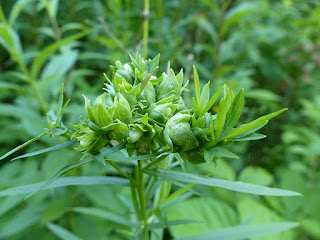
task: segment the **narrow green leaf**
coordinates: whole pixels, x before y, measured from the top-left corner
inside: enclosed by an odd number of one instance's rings
[[[22,155],[12,159],[11,161],[13,161],[19,159],[25,158],[42,154],[43,153],[44,153],[57,150],[65,147],[70,146],[76,143],[78,141],[74,140],[70,140],[70,141],[59,144],[56,145],[48,148],[44,149],[29,153],[25,154]]]
[[[210,239],[225,240],[230,240],[251,239],[255,237],[259,237],[280,232],[293,228],[298,227],[300,224],[293,222],[284,222],[280,223],[264,224],[252,226],[239,226],[216,230],[212,232],[207,233],[193,236],[185,237],[176,240],[206,240]]]
[[[95,159],[94,156],[91,156],[86,159],[77,163],[69,165],[63,168],[44,184],[34,192],[30,194],[26,197],[26,199],[38,192],[45,188],[58,179],[60,176],[69,171],[85,164]],[[107,155],[120,150],[125,147],[125,143],[123,143],[119,145],[111,148],[100,154],[103,156]]]
[[[203,177],[198,175],[187,173],[183,173],[175,171],[162,169],[158,169],[156,170],[152,170],[148,171],[148,173],[155,176],[160,177],[164,180],[170,181],[174,180],[175,181],[179,181],[183,182],[194,183],[208,186],[224,188],[230,190],[238,192],[248,193],[257,195],[282,196],[301,196],[301,194],[293,191],[267,187],[251,184],[235,181],[231,181],[215,178],[211,178]]]
[[[102,218],[118,224],[134,228],[137,227],[137,224],[131,221],[126,218],[113,213],[107,211],[102,209],[97,208],[79,207],[74,207],[76,208],[72,208],[72,211],[83,214],[90,215]]]
[[[159,67],[155,67],[157,68],[154,68],[152,72],[141,82],[140,91],[141,94],[143,90],[147,84],[151,77],[154,73],[155,72],[157,71]]]
[[[244,141],[257,140],[261,139],[266,138],[266,135],[261,134],[257,133],[253,133],[249,135],[242,138],[236,138],[230,139],[228,140],[235,141]]]
[[[11,27],[14,23],[16,19],[19,15],[20,13],[27,4],[33,1],[36,1],[34,0],[20,0],[16,1],[16,2],[12,8],[11,12],[10,13],[8,22]]]
[[[42,189],[51,189],[68,186],[79,186],[102,185],[111,185],[128,186],[130,182],[126,179],[118,177],[105,176],[89,177],[84,176],[80,177],[65,177],[58,179],[54,182],[52,184],[48,185]],[[31,193],[38,190],[41,187],[47,182],[45,181],[41,182],[20,186],[11,188],[0,191],[0,197],[3,197],[15,195]]]
[[[200,96],[200,83],[198,74],[195,66],[193,66],[194,76],[194,80],[195,88],[196,96],[197,104],[200,105],[201,105]]]
[[[90,32],[88,31],[83,31],[83,32],[75,34],[69,37],[65,38],[50,45],[40,52],[38,56],[33,60],[31,67],[31,77],[34,79],[36,79],[38,75],[38,74],[46,60],[50,57],[53,52],[54,52],[62,46],[70,42],[80,38],[88,34]]]
[[[64,96],[63,97],[64,89],[64,83],[62,83],[61,86],[58,100],[58,104],[57,111],[58,115],[59,115],[61,111],[63,106],[63,102]],[[59,118],[60,117],[57,117],[57,122]]]
[[[105,160],[103,156],[101,154],[97,154],[93,156],[95,157],[94,158],[100,163],[104,166],[106,166]]]
[[[140,160],[148,160],[152,159],[156,157],[156,155],[139,155],[141,156],[126,157],[120,158],[108,157],[107,160],[110,160],[116,162],[126,162]]]
[[[35,141],[36,141],[41,138],[47,134],[47,132],[45,132],[32,139],[24,143],[13,149],[7,153],[0,157],[0,160],[2,160],[8,156],[19,150]]]
[[[214,157],[219,157],[230,158],[239,159],[239,157],[235,154],[229,151],[223,147],[215,147],[211,149],[214,153]]]
[[[0,5],[0,21],[4,24],[6,25],[7,24],[5,16],[3,12],[1,4]]]
[[[235,125],[237,123],[240,116],[241,115],[244,103],[244,90],[242,89],[237,95],[235,99],[233,101],[227,113],[226,118],[225,125],[223,131],[220,136],[220,137],[226,135]]]
[[[192,224],[199,223],[199,224],[203,223],[202,221],[194,220],[173,220],[171,221],[167,221],[165,225],[166,226],[162,226],[162,224],[158,223],[154,223],[148,224],[148,227],[151,229],[158,229],[168,227],[182,225],[188,224]]]
[[[206,83],[201,92],[200,99],[201,97],[201,102],[200,109],[203,109],[204,105],[208,102],[210,96],[208,95],[211,95],[207,93],[209,93],[210,84],[210,80],[208,83]]]
[[[217,117],[215,121],[215,130],[216,128],[215,134],[215,138],[218,139],[223,130],[225,123],[226,115],[228,110],[226,106],[227,104],[227,100],[228,99],[224,98],[220,100],[219,105],[219,109],[217,115]]]
[[[283,112],[287,110],[287,108],[285,108],[278,111],[261,117],[247,124],[244,124],[230,131],[227,135],[220,139],[218,140],[223,140],[225,139],[234,137],[241,134],[249,131],[259,126],[260,125],[265,123],[266,125],[266,121],[270,120],[270,119],[275,117]]]
[[[46,225],[48,229],[54,233],[57,237],[63,240],[79,240],[82,239],[78,237],[66,229],[56,224],[51,223],[47,223]]]
[[[202,195],[201,193],[193,189],[187,185],[177,181],[172,181],[173,184],[178,186],[194,194],[199,196]]]
[[[220,88],[210,99],[206,105],[202,110],[200,114],[200,117],[204,115],[213,105],[219,96],[223,89],[223,87],[220,87]]]

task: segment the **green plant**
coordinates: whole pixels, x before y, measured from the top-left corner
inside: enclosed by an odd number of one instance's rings
[[[181,220],[167,221],[165,208],[181,198],[188,191],[192,193],[194,184],[201,184],[251,194],[271,196],[295,196],[300,195],[295,192],[240,182],[236,182],[213,178],[172,170],[179,163],[184,170],[186,164],[213,163],[219,158],[239,158],[226,148],[234,142],[262,139],[266,136],[255,132],[267,124],[270,119],[282,113],[285,109],[263,116],[249,123],[236,126],[244,106],[244,91],[240,90],[236,95],[225,85],[210,97],[210,83],[206,84],[201,91],[197,71],[194,67],[195,87],[196,95],[191,109],[187,109],[181,96],[183,91],[187,91],[187,84],[183,86],[183,72],[176,73],[168,66],[167,71],[159,76],[157,72],[159,63],[159,55],[153,59],[143,60],[138,53],[129,63],[123,64],[118,60],[112,68],[113,72],[111,80],[105,75],[107,81],[104,93],[96,98],[92,106],[89,99],[85,97],[85,118],[80,117],[80,124],[72,125],[73,131],[63,121],[63,112],[69,101],[63,102],[63,84],[60,93],[57,110],[48,112],[48,129],[42,134],[23,144],[2,156],[0,160],[48,134],[51,137],[64,137],[72,140],[51,147],[22,155],[12,160],[29,157],[57,150],[78,143],[75,149],[84,153],[80,161],[62,168],[59,172],[46,182],[3,191],[2,194],[14,194],[29,193],[28,197],[43,189],[72,185],[118,184],[130,186],[131,202],[123,196],[123,201],[134,214],[129,220],[96,208],[74,207],[75,212],[106,218],[125,227],[124,232],[134,239],[161,239],[165,228],[175,225],[195,223],[195,220]],[[297,223],[274,223],[273,225],[257,226],[241,226],[220,231],[192,237],[199,239],[218,237],[241,239],[281,231],[297,226]],[[117,171],[117,177],[76,177],[58,178],[67,172],[95,160],[104,166],[108,164]],[[52,231],[65,237],[74,235],[65,229],[51,223],[47,225]],[[208,112],[221,94],[222,96],[218,105],[217,115]],[[172,184],[181,188],[172,191]]]

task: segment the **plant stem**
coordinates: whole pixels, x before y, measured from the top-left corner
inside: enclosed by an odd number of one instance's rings
[[[146,201],[144,191],[145,187],[144,186],[143,177],[143,173],[142,168],[143,168],[141,160],[138,160],[138,165],[136,168],[136,184],[138,192],[140,202],[141,218],[141,226],[143,230],[144,234],[144,240],[149,240],[149,231],[147,227],[147,214]]]
[[[142,16],[143,18],[143,55],[144,59],[147,59],[148,51],[148,42],[149,28],[149,24],[150,4],[149,0],[144,0],[144,8]]]
[[[129,178],[128,174],[117,165],[117,164],[110,160],[106,160],[107,164],[108,163],[114,168],[122,175],[126,178],[129,179]]]

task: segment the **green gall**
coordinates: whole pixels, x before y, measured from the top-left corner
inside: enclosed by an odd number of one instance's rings
[[[165,126],[165,130],[174,145],[178,146],[184,151],[188,151],[193,149],[199,146],[199,143],[193,133],[190,126],[189,121],[191,117],[189,114],[186,114],[178,113],[168,120],[168,121]]]

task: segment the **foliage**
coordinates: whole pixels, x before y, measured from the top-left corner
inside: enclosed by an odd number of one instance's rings
[[[262,239],[319,239],[319,152],[317,147],[319,140],[319,98],[319,55],[319,2],[314,0],[302,1],[289,0],[277,1],[192,1],[187,4],[179,1],[151,1],[149,21],[142,17],[143,2],[86,0],[73,1],[18,0],[1,2],[0,22],[0,70],[0,116],[0,155],[32,138],[41,134],[46,126],[45,116],[49,109],[57,109],[64,107],[56,102],[60,87],[63,82],[65,98],[71,100],[64,110],[62,122],[77,124],[79,115],[83,112],[82,92],[93,102],[105,79],[101,73],[111,76],[111,70],[108,66],[116,61],[128,62],[128,53],[143,52],[143,37],[146,21],[149,25],[148,56],[154,56],[160,51],[162,62],[170,62],[173,69],[184,68],[184,79],[190,79],[190,93],[184,92],[183,97],[187,107],[193,108],[192,96],[196,96],[192,65],[197,66],[200,79],[213,79],[214,87],[209,87],[211,97],[224,84],[232,91],[237,93],[244,87],[247,101],[239,118],[240,124],[252,121],[258,117],[285,107],[290,110],[271,121],[262,131],[269,137],[262,141],[238,142],[228,147],[229,151],[236,153],[240,159],[218,158],[216,167],[209,163],[198,165],[185,165],[186,170],[196,174],[269,186],[280,187],[303,193],[304,197],[279,198],[269,197],[251,197],[217,188],[210,188],[174,182],[171,192],[180,193],[185,205],[168,202],[167,221],[186,218],[205,222],[205,224],[193,223],[177,226],[169,225],[163,234],[167,237],[180,238],[191,229],[200,234],[216,229],[242,224],[268,224],[285,220],[300,222],[300,228],[264,237]],[[128,200],[130,196],[127,186],[99,185],[64,187],[43,191],[24,201],[24,196],[11,196],[0,199],[0,236],[9,239],[52,239],[54,234],[63,239],[71,232],[83,239],[102,239],[106,236],[113,239],[127,239],[127,228],[109,219],[117,219],[113,214],[129,216],[133,209]],[[12,163],[1,162],[2,190],[22,185],[45,181],[65,165],[76,164],[82,155],[69,147],[52,152],[47,150],[54,145],[56,149],[75,142],[67,142],[61,137],[48,138],[51,133],[13,154],[12,158],[37,151],[44,153],[25,160],[21,159]],[[67,177],[90,176],[118,176],[113,168],[100,166],[96,164],[86,164],[70,171]],[[107,211],[108,220],[77,212],[76,205]],[[208,111],[214,116],[218,111],[222,93]],[[191,210],[201,204],[209,205],[201,216]],[[117,160],[120,153],[112,153],[108,158]],[[55,130],[72,129],[71,125],[67,124]],[[127,171],[131,164],[121,162],[121,166]],[[167,69],[163,63],[158,71],[162,72]],[[93,183],[107,181],[91,179]],[[201,193],[203,197],[190,197]],[[199,88],[206,84],[200,81]],[[37,185],[26,194],[37,189]],[[60,179],[48,186],[59,183]]]

